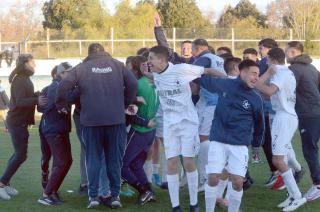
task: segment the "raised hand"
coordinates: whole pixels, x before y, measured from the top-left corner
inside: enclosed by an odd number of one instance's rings
[[[161,25],[161,21],[160,16],[158,12],[156,12],[154,16],[154,27],[160,27]]]

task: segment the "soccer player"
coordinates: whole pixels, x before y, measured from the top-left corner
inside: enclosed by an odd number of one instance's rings
[[[259,63],[258,54],[257,50],[253,48],[248,48],[244,50],[243,53],[243,60],[249,59],[254,61],[258,63]]]
[[[198,192],[198,174],[194,160],[199,145],[198,130],[199,121],[196,110],[191,98],[191,89],[189,83],[203,74],[210,71],[201,67],[184,64],[174,65],[168,62],[169,53],[167,48],[162,46],[155,46],[150,49],[149,60],[148,60],[151,70],[154,74],[154,81],[159,97],[163,112],[163,121],[164,125],[163,129],[165,153],[166,153],[168,173],[167,178],[170,198],[171,200],[173,211],[181,211],[179,200],[179,180],[178,169],[179,155],[183,156],[184,165],[187,172],[188,185],[190,198],[190,211],[199,211],[197,194]],[[212,73],[224,76],[225,75],[212,70]]]
[[[215,110],[218,100],[218,94],[214,94],[209,92],[204,88],[200,87],[200,98],[196,106],[199,118],[199,126],[200,148],[198,158],[199,182],[199,192],[203,192],[207,178],[205,168],[207,164],[208,153],[209,147],[209,137],[212,121],[214,116]],[[199,66],[206,68],[212,68],[221,72],[225,74],[223,64],[224,66],[224,60],[220,57],[213,54],[209,51],[209,46],[208,42],[204,39],[197,39],[193,41],[193,49],[192,53],[196,59],[193,64]]]
[[[296,95],[297,99],[296,106],[296,110],[299,121],[299,127],[304,157],[308,164],[313,184],[305,195],[308,201],[312,201],[318,199],[320,196],[320,167],[318,146],[320,134],[320,95],[319,91],[320,79],[320,72],[311,64],[312,60],[309,55],[304,53],[303,43],[296,41],[292,41],[287,44],[286,52],[287,60],[290,64],[289,69],[293,71],[297,81],[297,86]]]
[[[273,163],[280,173],[288,190],[289,196],[285,201],[278,205],[279,208],[283,208],[283,211],[292,211],[306,203],[306,199],[302,197],[301,193],[294,178],[293,173],[286,163],[287,157],[289,152],[292,147],[291,142],[298,125],[297,115],[295,111],[296,95],[295,93],[296,89],[296,80],[293,73],[285,65],[285,52],[280,48],[273,48],[268,53],[268,62],[269,68],[265,74],[261,76],[260,81],[256,84],[256,88],[260,90],[264,94],[271,97],[271,104],[276,113],[271,127]],[[270,79],[270,85],[266,85],[265,82]]]
[[[208,179],[205,189],[206,211],[210,212],[214,211],[217,197],[218,185],[221,173],[227,164],[227,170],[230,174],[230,179],[233,183],[230,191],[228,211],[233,212],[238,212],[240,207],[243,193],[243,184],[245,175],[247,171],[248,161],[248,144],[254,143],[261,144],[263,139],[264,125],[264,121],[263,102],[260,95],[253,89],[259,77],[259,69],[257,64],[250,60],[244,60],[239,64],[240,76],[236,79],[231,79],[225,78],[221,79],[206,76],[202,76],[200,80],[201,86],[213,93],[219,93],[219,100],[216,109],[210,133],[210,145],[208,157],[208,164],[206,168]]]

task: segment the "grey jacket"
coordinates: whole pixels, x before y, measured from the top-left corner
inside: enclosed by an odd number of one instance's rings
[[[320,85],[320,73],[312,64],[312,59],[307,54],[303,54],[299,56],[290,61],[290,65],[289,67],[293,72],[295,76],[297,82],[296,95],[296,111],[299,118],[305,118],[317,116],[320,116],[320,91],[319,93]]]
[[[135,100],[137,91],[137,81],[132,72],[128,71],[123,64],[109,55],[105,52],[101,52],[90,56],[84,60],[84,62],[76,66],[70,71],[65,79],[61,81],[57,90],[56,103],[57,109],[65,107],[67,102],[66,95],[69,90],[73,89],[76,84],[79,88],[80,92],[80,102],[81,106],[80,119],[82,125],[94,127],[95,126],[108,126],[121,124],[125,124],[125,108]]]
[[[0,110],[4,110],[8,109],[9,103],[9,99],[5,91],[6,90],[1,90],[0,88]]]

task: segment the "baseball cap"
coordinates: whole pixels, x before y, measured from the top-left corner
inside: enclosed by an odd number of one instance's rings
[[[72,65],[71,64],[67,62],[64,62],[60,64],[57,66],[57,75],[61,73],[70,71],[72,69]]]

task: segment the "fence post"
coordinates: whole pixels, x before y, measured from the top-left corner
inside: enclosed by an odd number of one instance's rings
[[[82,55],[82,42],[83,41],[79,40],[79,53],[81,57]]]
[[[50,58],[50,35],[49,28],[47,28],[46,31],[46,37],[47,51],[47,58]]]
[[[26,40],[24,43],[24,53],[27,53],[28,51],[28,46],[26,45],[28,45]]]
[[[0,53],[2,50],[2,38],[1,27],[0,30]]]
[[[232,51],[234,55],[235,53],[235,37],[234,28],[231,29],[232,37]]]
[[[290,27],[289,33],[290,31],[290,35],[289,40],[292,41],[293,39],[293,31]]]
[[[111,31],[111,55],[115,54],[114,53],[114,29],[112,26]]]
[[[146,45],[146,41],[144,40],[142,41],[143,43],[142,47],[145,47]]]
[[[176,51],[176,28],[173,28],[173,49],[175,53]]]

